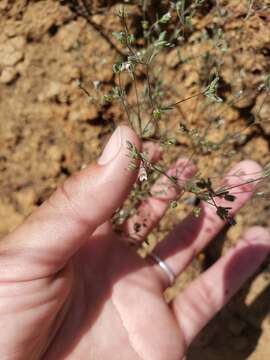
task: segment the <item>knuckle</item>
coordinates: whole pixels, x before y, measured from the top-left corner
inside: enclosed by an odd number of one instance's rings
[[[207,313],[211,312],[216,311],[218,310],[218,306],[214,286],[202,276],[200,280],[197,285],[197,299],[198,299],[203,311]]]
[[[82,212],[79,204],[78,197],[80,197],[80,174],[75,174],[70,178],[68,179],[60,185],[57,189],[55,193],[49,200],[49,204],[55,209],[62,211],[63,213],[67,213],[72,216],[76,220],[83,220]]]

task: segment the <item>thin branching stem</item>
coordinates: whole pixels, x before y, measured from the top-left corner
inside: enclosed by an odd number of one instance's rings
[[[130,113],[127,103],[126,98],[123,94],[124,90],[122,86],[121,79],[121,74],[119,71],[118,75],[118,79],[120,91],[120,100],[124,109],[125,109],[129,123],[131,126],[132,128],[133,126],[131,119],[130,114]]]
[[[141,114],[140,103],[139,99],[137,83],[136,75],[135,73],[133,74],[134,78],[134,83],[136,98],[137,107],[138,115],[137,113],[138,118],[139,128],[140,136],[142,136],[142,121]]]

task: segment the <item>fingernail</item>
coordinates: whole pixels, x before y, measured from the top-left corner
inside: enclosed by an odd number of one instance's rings
[[[109,140],[97,162],[98,162],[98,164],[103,166],[108,164],[114,160],[117,156],[121,148],[122,142],[121,127],[118,127],[114,132]]]

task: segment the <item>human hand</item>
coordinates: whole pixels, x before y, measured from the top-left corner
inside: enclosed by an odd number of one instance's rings
[[[163,291],[168,284],[166,276],[158,265],[139,258],[134,250],[124,244],[112,230],[109,220],[116,209],[120,207],[137,177],[137,173],[128,171],[127,140],[140,149],[140,142],[130,128],[121,126],[114,134],[97,163],[91,165],[70,179],[47,201],[18,228],[0,242],[0,360],[40,359],[52,360],[69,359],[113,359],[178,360],[183,357],[189,344],[210,319],[215,315],[244,282],[258,267],[270,250],[270,240],[266,229],[255,227],[244,234],[238,244],[200,276],[169,305],[164,301]],[[203,204],[200,219],[190,215],[171,232],[154,251],[168,264],[175,274],[179,274],[224,225],[210,205]],[[137,215],[127,221],[123,228],[127,235],[132,231],[134,222],[143,217],[144,226],[140,235],[145,236],[160,219],[176,194],[174,189],[168,187],[167,192],[151,197],[142,204]],[[250,197],[254,185],[246,184],[237,189],[237,198],[232,205],[234,214]],[[181,182],[185,181],[195,173],[194,167],[183,160],[179,160],[170,171],[177,171],[181,166]],[[243,161],[236,167],[247,174],[261,171],[260,167],[252,161]],[[231,185],[240,182],[233,175],[236,171],[235,167],[226,179]],[[155,191],[166,183],[164,179],[153,186]]]

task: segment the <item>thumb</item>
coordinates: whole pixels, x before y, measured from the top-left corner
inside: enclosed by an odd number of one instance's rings
[[[91,165],[69,179],[36,211],[18,228],[0,242],[0,271],[5,280],[20,279],[25,280],[29,277],[41,277],[49,275],[47,271],[54,272],[63,267],[72,255],[78,250],[94,231],[98,227],[111,217],[115,210],[122,205],[137,176],[137,172],[132,172],[127,169],[131,159],[128,157],[127,140],[139,148],[140,144],[139,140],[133,131],[125,126],[119,126],[110,139],[97,163]],[[2,271],[8,265],[8,271]]]

